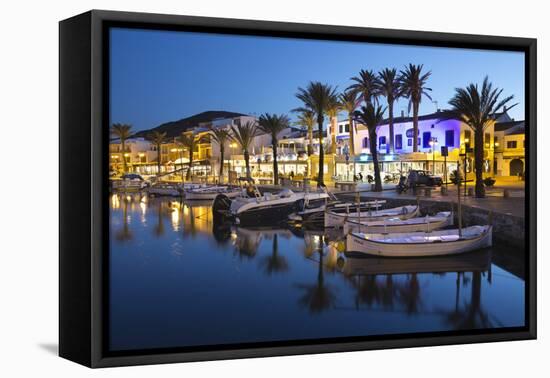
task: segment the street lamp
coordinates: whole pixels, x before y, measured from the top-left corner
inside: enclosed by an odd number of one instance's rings
[[[431,146],[432,152],[432,174],[435,175],[435,148],[438,143],[437,140],[437,138],[433,137],[431,139],[430,137],[429,145]]]

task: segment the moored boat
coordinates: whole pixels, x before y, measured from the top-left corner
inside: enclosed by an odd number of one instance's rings
[[[304,201],[308,203],[322,202],[328,199],[328,194],[325,192],[302,192],[296,193],[288,189],[284,189],[276,193],[266,192],[262,194],[255,185],[253,192],[245,192],[240,196],[232,200],[224,194],[218,194],[214,200],[213,205],[213,210],[215,219],[229,219],[240,225],[256,225],[275,224],[288,220],[288,215],[297,210],[299,206],[299,202]]]
[[[419,212],[419,206],[414,206],[409,205],[405,206],[401,206],[393,208],[376,210],[342,212],[342,213],[329,210],[326,211],[324,219],[324,224],[325,228],[336,227],[343,227],[345,221],[349,219],[361,221],[368,221],[381,220],[390,218],[409,219],[417,216]]]
[[[351,208],[352,211],[357,211],[358,206],[361,211],[368,211],[369,209],[378,208],[387,201],[383,200],[377,200],[375,201],[369,201],[358,203],[360,204],[347,202],[333,201],[316,206],[304,206],[296,212],[289,215],[289,220],[295,222],[300,222],[305,224],[324,225],[325,214],[327,210],[336,213],[349,213]]]
[[[171,183],[166,183],[158,182],[149,187],[147,191],[150,196],[167,196],[178,197],[183,195],[183,191],[180,185]]]
[[[373,234],[357,233],[353,232],[346,235],[346,250],[349,252],[361,252],[369,255],[391,257],[417,257],[450,255],[468,252],[492,246],[492,226],[487,225],[483,226],[476,225],[460,229],[454,229],[440,230],[428,232],[421,232],[386,234],[381,233]]]
[[[351,232],[378,233],[396,233],[415,232],[422,231],[427,232],[449,226],[453,224],[453,217],[451,212],[440,212],[432,216],[428,215],[424,217],[417,217],[406,219],[402,219],[398,217],[379,220],[370,220],[346,219],[343,229],[345,235]]]
[[[237,187],[223,186],[206,186],[185,190],[185,200],[213,200],[219,194],[223,194],[230,198],[234,198],[240,195],[243,190]]]
[[[144,180],[142,176],[137,174],[130,173],[124,175],[119,179],[112,179],[110,183],[112,190],[116,192],[138,192],[143,190],[147,188],[150,184],[148,181]]]

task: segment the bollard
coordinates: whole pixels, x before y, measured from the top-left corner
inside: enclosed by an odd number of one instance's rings
[[[425,188],[424,191],[424,196],[427,197],[431,197],[431,188]]]
[[[474,188],[468,188],[468,196],[474,196]]]
[[[441,195],[443,196],[447,196],[448,194],[448,188],[444,186],[442,186],[441,189]]]
[[[510,196],[510,191],[508,189],[504,189],[504,190],[503,194],[504,198],[509,198]]]

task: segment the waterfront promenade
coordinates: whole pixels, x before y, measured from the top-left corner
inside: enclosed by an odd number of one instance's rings
[[[486,198],[476,198],[473,196],[464,196],[463,188],[461,188],[461,203],[466,206],[483,209],[488,211],[524,218],[525,216],[525,197],[523,185],[512,184],[510,185],[500,185],[486,190]],[[458,202],[456,185],[448,185],[448,195],[442,195],[440,189],[432,190],[429,198],[422,194],[418,196],[414,195],[411,190],[406,193],[398,194],[395,189],[389,189],[379,192],[364,191],[360,192],[362,198],[398,199],[415,201],[417,197],[421,200],[427,200],[441,202],[449,202],[456,203]],[[504,190],[509,190],[511,197],[504,197]],[[338,196],[338,190],[330,188]],[[354,194],[347,194],[346,197],[348,198]],[[469,187],[474,187],[472,182]]]

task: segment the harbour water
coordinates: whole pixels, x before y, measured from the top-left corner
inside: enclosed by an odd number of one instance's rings
[[[186,203],[173,199],[114,194],[110,200],[110,213],[109,344],[112,351],[209,345],[297,340],[510,327],[524,326],[525,277],[524,252],[498,245],[492,248],[453,257],[410,259],[369,258],[346,252],[341,233],[321,230],[305,230],[283,226],[254,229],[231,227],[213,229],[210,202]]]

